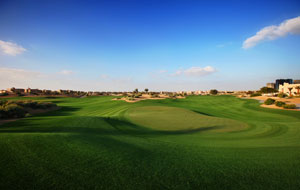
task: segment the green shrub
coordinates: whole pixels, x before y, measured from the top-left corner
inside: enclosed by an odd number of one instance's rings
[[[284,98],[288,96],[284,93],[279,93],[277,96],[280,98]]]
[[[254,97],[261,96],[263,94],[259,93],[254,93],[250,95],[250,97]]]
[[[3,110],[1,116],[2,114],[2,118],[17,118],[24,117],[27,112],[26,111],[24,108],[16,104],[9,104],[11,105],[7,105]]]
[[[263,87],[260,89],[261,94],[262,93],[274,93],[279,91],[273,88]]]
[[[0,102],[0,118],[18,118],[26,116],[28,109],[28,108],[35,109],[46,109],[54,107],[56,107],[56,104],[49,102],[39,102],[28,100],[30,101],[9,101],[3,100],[1,101]]]
[[[264,104],[267,105],[271,105],[275,103],[275,100],[271,98],[267,98],[269,99],[265,100]]]
[[[0,96],[5,96],[9,95],[9,94],[5,92],[6,93],[0,93]]]
[[[281,101],[277,101],[276,100],[275,105],[279,107],[283,107],[286,103]]]
[[[158,98],[160,96],[158,94],[155,94],[151,95],[151,98]]]
[[[219,94],[218,93],[218,91],[219,90],[214,89],[210,90],[210,94],[215,95]]]
[[[0,100],[0,107],[4,106],[9,102],[7,100]]]
[[[38,102],[36,106],[37,109],[46,109],[54,107],[56,107],[56,104],[49,102]]]
[[[286,104],[282,106],[284,107],[282,108],[289,109],[296,109],[296,105],[294,104]]]

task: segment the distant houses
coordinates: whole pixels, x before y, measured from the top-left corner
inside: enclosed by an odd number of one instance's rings
[[[53,95],[60,96],[72,96],[76,97],[85,96],[95,96],[112,95],[114,96],[127,95],[128,92],[108,92],[90,91],[86,92],[84,91],[64,90],[65,89],[52,90],[42,89],[44,90],[38,89],[26,88],[28,89],[18,88],[13,87],[5,90],[0,90],[0,96],[7,95],[11,95],[11,96],[15,95],[32,96],[38,95],[43,96],[49,96]]]
[[[273,88],[277,90],[278,90],[279,93],[283,93],[289,95],[289,96],[298,95],[300,94],[300,80],[286,79],[278,79],[274,82],[276,83],[267,83],[267,87],[269,88]]]
[[[290,96],[296,95],[300,95],[300,84],[294,84],[284,83],[282,86],[280,83],[279,88],[279,92],[287,94]]]

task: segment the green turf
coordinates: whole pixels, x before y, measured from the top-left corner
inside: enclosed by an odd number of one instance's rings
[[[26,118],[0,126],[0,189],[240,189],[300,189],[300,112],[292,111],[261,108],[256,100],[244,100],[229,96],[191,96],[185,99],[148,100],[135,103],[129,103],[122,101],[111,101],[112,97],[64,98],[30,98],[45,101],[51,101],[63,107],[59,110]],[[25,97],[16,99],[30,99]]]

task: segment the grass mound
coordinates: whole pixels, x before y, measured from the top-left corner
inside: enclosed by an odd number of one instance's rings
[[[194,131],[192,132],[198,131],[218,129],[221,130],[240,130],[248,127],[243,123],[228,119],[209,116],[203,115],[187,109],[173,107],[161,106],[146,106],[144,107],[139,107],[131,109],[128,111],[127,115],[130,121],[138,125],[157,130],[165,131]]]

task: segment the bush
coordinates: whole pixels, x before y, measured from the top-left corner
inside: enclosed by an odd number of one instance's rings
[[[45,109],[49,108],[56,107],[56,104],[49,102],[38,102],[38,104],[36,106],[37,109]]]
[[[5,96],[10,95],[8,93],[4,92],[5,93],[0,93],[0,96]]]
[[[281,101],[277,101],[276,100],[275,105],[279,107],[283,107],[286,103]]]
[[[26,111],[23,107],[19,106],[16,104],[12,104],[8,105],[4,108],[1,109],[1,118],[17,118],[24,117],[27,112]]]
[[[214,89],[212,89],[211,91],[210,89],[210,94],[214,95],[218,94],[218,90]]]
[[[0,118],[18,118],[26,116],[28,109],[28,108],[35,109],[45,109],[49,108],[56,107],[56,104],[49,102],[43,102],[27,101],[9,101],[4,100],[0,101]]]
[[[273,88],[263,87],[260,89],[261,94],[262,93],[273,93],[277,92],[277,90]]]
[[[284,98],[288,96],[284,93],[279,93],[277,96],[280,98]]]
[[[283,108],[288,109],[296,109],[296,105],[294,104],[285,104],[283,107]]]
[[[267,105],[271,105],[275,103],[275,100],[271,98],[267,98],[269,99],[265,100],[264,104]]]
[[[261,96],[263,94],[259,93],[254,93],[250,95],[250,97],[254,97]]]
[[[159,95],[158,94],[155,94],[151,95],[151,98],[159,98]]]
[[[0,100],[0,107],[4,106],[9,102],[7,100]]]

